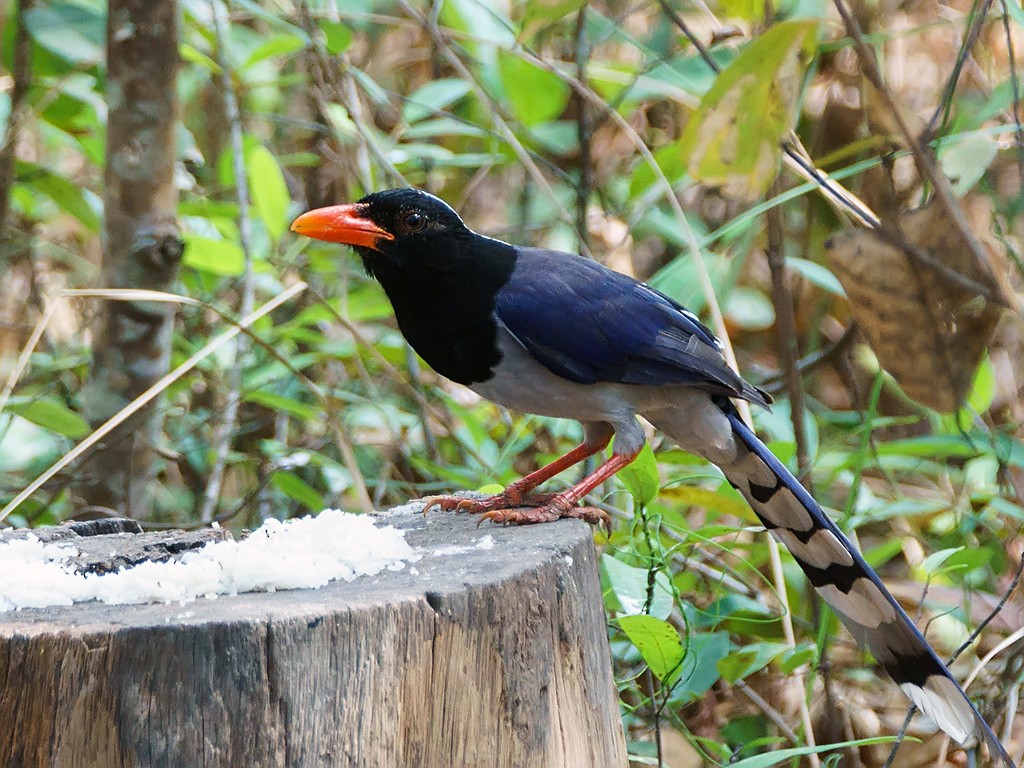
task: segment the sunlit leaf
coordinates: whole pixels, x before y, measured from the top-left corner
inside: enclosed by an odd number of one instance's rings
[[[677,630],[665,620],[650,615],[641,614],[630,616],[623,616],[618,619],[618,624],[637,648],[654,676],[661,682],[678,673],[685,654],[683,644]]]
[[[631,566],[609,555],[602,555],[600,562],[601,571],[605,582],[618,602],[618,606],[623,613],[647,613],[658,618],[665,618],[670,614],[674,601],[674,595],[667,576],[663,571],[656,571],[652,585],[649,570]]]
[[[79,439],[90,433],[90,427],[84,418],[70,410],[58,401],[48,398],[12,397],[5,407],[12,412],[39,426],[61,435],[74,439]]]
[[[960,198],[974,187],[994,160],[998,152],[998,142],[994,137],[978,133],[966,136],[962,137],[955,141],[944,142],[938,150],[939,162],[943,173],[949,178],[954,194]]]
[[[318,512],[324,509],[324,497],[301,478],[291,472],[283,471],[276,471],[271,476],[270,480],[272,485],[289,497],[302,504],[311,511]]]
[[[182,263],[186,266],[214,274],[228,276],[237,276],[243,273],[245,263],[244,254],[240,246],[235,243],[223,240],[216,240],[188,233],[184,233],[185,250],[183,256]]]
[[[467,95],[471,90],[470,84],[464,80],[453,78],[443,78],[432,80],[419,87],[405,99],[402,111],[404,122],[411,124],[443,111]]]
[[[518,119],[528,126],[549,121],[560,115],[565,108],[569,94],[569,86],[558,76],[529,62],[502,50],[498,56],[498,63],[504,89],[514,113]]]
[[[791,649],[787,643],[762,641],[748,644],[718,662],[718,669],[722,676],[727,682],[734,683],[761,669],[773,660]]]
[[[283,173],[274,156],[265,146],[256,142],[248,142],[245,151],[245,159],[252,197],[256,210],[272,239],[277,240],[287,231],[290,197]]]
[[[987,411],[994,400],[996,389],[996,383],[995,370],[990,358],[986,355],[982,360],[977,372],[967,400],[969,406],[975,413],[983,413]]]
[[[277,56],[287,56],[303,49],[306,45],[306,40],[295,34],[279,34],[271,37],[263,42],[252,51],[242,66],[242,69],[247,69],[264,60]]]
[[[739,200],[752,201],[764,195],[776,175],[781,155],[780,142],[795,123],[795,106],[805,71],[814,53],[818,26],[815,20],[781,22],[750,42],[730,65],[720,73],[688,124],[679,142],[680,151],[686,159],[690,176],[707,184],[721,187],[724,193]]]
[[[657,462],[650,445],[645,443],[637,457],[628,465],[618,472],[617,476],[632,496],[636,505],[645,506],[657,496],[660,483]]]
[[[29,8],[24,15],[25,24],[32,38],[41,46],[57,56],[77,65],[101,63],[104,59],[105,31],[106,22],[103,15],[92,9],[81,5],[48,1],[45,5]]]
[[[328,52],[334,55],[338,55],[343,52],[350,46],[352,39],[352,32],[348,27],[340,23],[325,19],[320,19],[317,23],[324,35]]]
[[[663,488],[660,493],[662,498],[689,505],[699,506],[716,511],[720,514],[730,515],[751,521],[755,519],[754,514],[747,503],[725,483],[717,490],[711,490],[697,486],[678,484]]]

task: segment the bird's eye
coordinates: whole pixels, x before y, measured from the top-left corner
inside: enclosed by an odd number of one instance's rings
[[[408,231],[417,231],[421,229],[425,226],[427,220],[425,215],[415,211],[406,214],[403,218],[403,223]]]

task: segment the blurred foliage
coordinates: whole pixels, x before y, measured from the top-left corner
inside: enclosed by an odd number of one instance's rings
[[[779,141],[793,127],[817,164],[881,210],[913,208],[926,192],[888,115],[864,85],[851,43],[826,0],[666,5],[572,0],[449,0],[445,2],[232,0],[222,70],[209,2],[182,0],[178,188],[186,249],[179,291],[233,316],[244,268],[223,89],[230,82],[242,102],[257,305],[302,277],[312,288],[258,324],[244,366],[241,419],[231,448],[218,517],[237,528],[332,507],[356,508],[355,484],[364,483],[378,508],[444,490],[504,484],[578,442],[576,424],[503,412],[421,367],[398,333],[383,292],[341,248],[292,237],[287,223],[309,207],[353,200],[374,189],[409,183],[450,200],[476,230],[511,240],[585,252],[646,280],[703,314],[709,307],[694,255],[701,254],[744,373],[757,383],[782,381],[766,249],[765,216],[780,216],[800,352],[825,358],[804,372],[807,480],[899,596],[915,606],[924,594],[930,637],[945,654],[978,625],[1009,585],[1021,551],[1023,461],[1020,317],[1003,320],[960,412],[939,414],[908,399],[863,342],[838,343],[850,320],[843,290],[822,259],[823,243],[845,225],[812,186],[780,169]],[[864,658],[809,597],[805,578],[783,553],[787,603],[775,591],[767,544],[748,508],[717,470],[654,437],[654,450],[596,497],[618,520],[608,540],[597,534],[627,735],[638,764],[656,763],[655,729],[683,731],[707,760],[725,763],[779,744],[804,748],[795,702],[808,695],[820,742],[896,732],[906,704],[892,685],[872,686]],[[0,242],[3,283],[0,332],[5,379],[47,307],[53,312],[0,417],[0,493],[7,501],[87,433],[79,397],[89,361],[94,299],[62,297],[62,289],[93,286],[98,272],[104,136],[104,4],[98,0],[38,1],[24,15],[33,62],[27,119],[18,138],[8,228]],[[957,195],[987,199],[986,215],[970,222],[1019,267],[1022,201],[1012,108],[1019,91],[1011,61],[1022,40],[1020,8],[996,4],[956,88],[948,87],[960,40],[978,9],[957,1],[948,6],[856,4],[855,9],[900,103],[921,128],[936,114],[928,139]],[[165,392],[158,524],[194,526],[232,359],[215,353]],[[24,527],[56,523],[81,513],[73,481],[90,469],[86,459],[14,511],[8,522]],[[179,307],[172,367],[226,327],[222,315],[200,305]],[[754,414],[759,428],[782,460],[799,470],[790,402],[783,396],[771,413]],[[972,689],[998,728],[1017,673],[996,658]],[[1,5],[0,135],[6,135],[11,111],[14,1]],[[957,665],[958,674],[1022,622],[1017,597]],[[707,45],[718,76],[677,26],[676,17]],[[797,644],[786,643],[781,618],[790,604]],[[885,746],[859,748],[864,765],[884,758]],[[798,732],[796,744],[777,728],[776,715]],[[687,214],[680,221],[666,194],[671,188]],[[828,668],[802,684],[793,671]]]

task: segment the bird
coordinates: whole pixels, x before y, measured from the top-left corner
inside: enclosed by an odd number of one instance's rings
[[[314,209],[297,217],[290,228],[299,235],[352,247],[389,298],[400,330],[417,354],[439,374],[500,405],[516,411],[575,420],[583,424],[583,442],[559,459],[517,480],[492,497],[471,500],[455,495],[430,498],[427,506],[464,510],[499,523],[545,523],[569,516],[594,523],[607,521],[603,510],[578,504],[586,495],[636,458],[647,440],[639,416],[687,451],[711,461],[744,497],[767,530],[788,549],[823,599],[921,711],[964,747],[976,746],[980,736],[1005,765],[1013,765],[998,739],[933,649],[867,562],[804,487],[742,419],[735,400],[767,408],[772,398],[739,376],[726,362],[721,342],[697,316],[662,292],[580,255],[507,243],[472,231],[449,204],[429,193],[411,187],[377,191],[354,202]],[[534,490],[557,474],[604,450],[611,443],[611,456],[575,485],[559,493],[539,493]]]

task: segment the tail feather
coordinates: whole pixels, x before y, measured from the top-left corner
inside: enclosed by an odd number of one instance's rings
[[[966,747],[982,736],[997,757],[1010,767],[1014,765],[997,738],[915,625],[864,559],[801,484],[744,423],[731,405],[722,405],[734,433],[737,454],[734,461],[721,468],[730,482],[743,494],[767,529],[790,551],[816,589],[858,641],[868,646],[877,660],[920,710],[932,718],[941,729]]]

